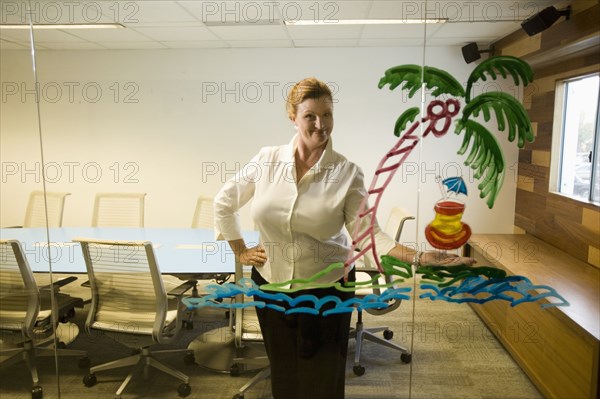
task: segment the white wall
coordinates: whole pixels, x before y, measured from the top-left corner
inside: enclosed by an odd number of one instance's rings
[[[396,119],[407,107],[418,105],[420,98],[408,101],[400,90],[377,89],[377,84],[386,69],[399,64],[420,63],[424,56],[420,47],[398,48],[274,49],[255,50],[37,51],[41,95],[40,106],[48,190],[69,192],[63,225],[84,226],[90,224],[94,193],[101,191],[134,191],[147,193],[146,226],[189,226],[198,194],[214,195],[227,177],[253,156],[261,146],[286,143],[294,133],[285,113],[284,96],[290,84],[309,75],[331,83],[336,97],[334,147],[364,169],[368,184],[379,160],[396,141],[392,131]],[[462,139],[451,132],[442,138],[427,137],[419,150],[413,152],[385,194],[379,215],[382,225],[392,206],[399,205],[420,216],[419,231],[433,218],[433,204],[441,196],[435,177],[462,174],[468,182],[470,192],[464,219],[476,233],[512,232],[516,183],[517,149],[500,136],[508,169],[503,189],[493,210],[488,210],[484,201],[478,198],[477,182],[463,165],[464,157],[456,155]],[[2,163],[1,226],[22,224],[28,192],[40,186],[35,172],[40,147],[35,141],[36,121],[34,96],[25,91],[33,88],[29,54],[21,51],[3,51],[1,59],[2,72],[1,149]],[[473,66],[464,64],[459,48],[427,48],[426,64],[447,70],[463,83]],[[244,225],[252,227],[246,211],[243,215]],[[414,240],[414,231],[406,237]]]

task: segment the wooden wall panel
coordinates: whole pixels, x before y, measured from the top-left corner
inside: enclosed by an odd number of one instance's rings
[[[515,214],[515,228],[533,235],[559,248],[577,258],[600,268],[600,214],[599,205],[575,200],[549,191],[550,163],[554,133],[553,129],[556,82],[564,79],[600,70],[600,28],[597,22],[600,18],[600,2],[596,0],[572,1],[573,15],[569,21],[563,18],[549,29],[533,37],[529,37],[521,29],[493,44],[496,55],[515,55],[528,62],[534,70],[534,83],[524,91],[524,105],[535,128],[536,138],[534,143],[528,143],[519,153],[518,175]]]

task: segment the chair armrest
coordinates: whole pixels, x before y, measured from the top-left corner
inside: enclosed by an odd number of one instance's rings
[[[56,281],[52,284],[55,286],[61,287],[71,283],[72,282],[78,279],[76,276],[70,276]]]
[[[167,292],[167,295],[176,296],[180,296],[184,294],[186,292],[193,288],[196,282],[195,280],[191,280],[183,283]]]
[[[39,287],[40,291],[48,291],[52,289],[55,291],[57,291],[62,287],[78,279],[77,278],[76,276],[69,276],[53,282],[52,284],[41,286]]]

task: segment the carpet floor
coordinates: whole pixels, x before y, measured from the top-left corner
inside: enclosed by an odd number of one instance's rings
[[[370,342],[364,342],[361,361],[366,370],[364,375],[356,376],[352,371],[355,343],[350,341],[346,378],[346,399],[391,399],[403,398],[426,399],[539,399],[544,398],[468,305],[418,299],[403,302],[397,310],[378,317],[364,313],[365,328],[385,325],[394,331],[393,341],[412,349],[412,363],[402,363],[399,352]],[[62,358],[59,362],[59,378],[57,378],[54,358],[41,358],[37,361],[45,399],[58,398],[72,399],[93,398],[112,398],[128,371],[123,369],[97,373],[97,385],[88,388],[81,382],[87,370],[78,368],[77,358]],[[185,365],[181,353],[165,356],[164,361],[189,375],[192,392],[188,398],[217,399],[231,399],[255,373],[243,373],[235,378],[224,372],[218,372],[195,365]],[[132,351],[124,345],[117,344],[107,335],[87,336],[83,329],[87,307],[78,312],[71,322],[79,326],[81,333],[67,348],[86,350],[93,365],[129,355]],[[141,376],[133,379],[123,393],[122,398],[176,398],[179,381],[153,369],[147,381]],[[31,380],[23,361],[10,367],[0,368],[0,399],[31,398]],[[195,312],[193,329],[184,331],[179,347],[184,348],[201,335],[222,329],[229,324],[221,309],[203,309]],[[245,399],[271,399],[269,379],[260,382],[245,394]]]

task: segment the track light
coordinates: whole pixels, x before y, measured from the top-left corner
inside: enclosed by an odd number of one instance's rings
[[[545,30],[554,24],[560,17],[565,16],[568,21],[570,19],[571,11],[571,5],[562,10],[557,10],[554,6],[550,6],[533,16],[522,22],[521,26],[529,36],[533,36]]]
[[[490,53],[494,51],[492,49],[484,50],[479,50],[477,43],[472,42],[462,47],[462,52],[465,62],[468,64],[477,60],[481,58],[481,53]]]

